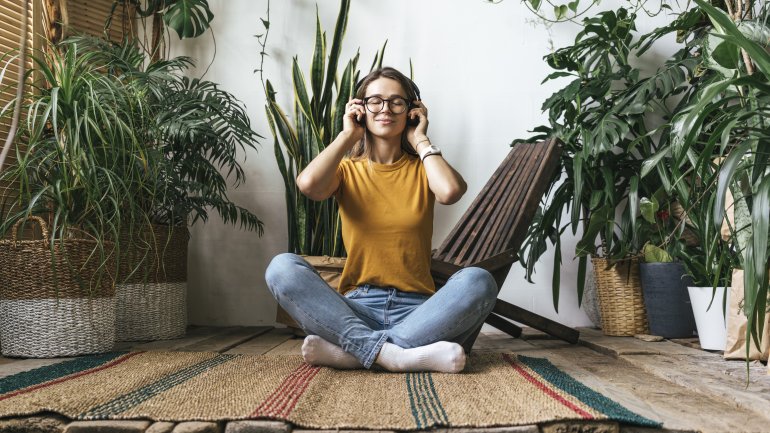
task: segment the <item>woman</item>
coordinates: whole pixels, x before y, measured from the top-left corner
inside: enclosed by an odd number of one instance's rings
[[[301,349],[305,360],[311,364],[342,368],[368,368],[376,363],[390,371],[431,371],[458,373],[465,367],[465,354],[460,344],[473,336],[493,307],[498,290],[490,273],[480,268],[465,268],[454,274],[440,290],[436,291],[430,272],[434,201],[447,205],[457,202],[467,189],[464,180],[448,163],[426,135],[428,126],[427,110],[414,83],[395,69],[387,67],[372,72],[361,81],[354,97],[346,105],[342,133],[297,176],[297,187],[309,198],[320,201],[335,195],[340,209],[343,241],[348,254],[339,288],[341,295],[329,287],[306,261],[294,254],[281,254],[274,258],[266,272],[267,285],[279,303],[308,334]]]

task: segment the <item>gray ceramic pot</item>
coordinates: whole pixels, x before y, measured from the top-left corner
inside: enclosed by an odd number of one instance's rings
[[[650,333],[667,338],[683,338],[692,337],[696,328],[687,287],[693,284],[691,278],[685,274],[684,266],[678,262],[669,263],[640,263],[640,273],[642,289],[649,322]]]

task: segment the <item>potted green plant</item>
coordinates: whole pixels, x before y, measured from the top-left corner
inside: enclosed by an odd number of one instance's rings
[[[216,211],[225,223],[236,224],[261,236],[264,224],[253,213],[231,201],[227,196],[228,178],[234,177],[236,186],[244,181],[245,174],[237,155],[247,149],[255,149],[259,136],[252,129],[244,105],[232,95],[211,82],[187,77],[182,74],[193,65],[189,58],[181,57],[144,64],[145,57],[136,41],[111,42],[96,38],[79,38],[78,40],[98,55],[105,68],[131,92],[139,96],[144,111],[136,124],[136,131],[142,138],[145,153],[153,155],[153,176],[138,198],[137,216],[134,225],[125,227],[120,236],[123,255],[118,287],[118,340],[151,340],[183,337],[186,327],[187,259],[188,225],[207,221],[209,211]]]
[[[692,238],[685,247],[676,251],[676,257],[684,266],[692,281],[688,291],[701,347],[708,350],[725,350],[726,340],[726,313],[730,300],[730,288],[733,269],[740,266],[739,253],[732,247],[729,231],[724,230],[728,224],[724,221],[722,230],[718,229],[714,223],[713,205],[716,200],[716,186],[720,168],[721,158],[717,158],[709,164],[701,166],[685,181],[691,192],[686,201],[678,218]]]
[[[346,62],[342,75],[338,77],[341,50],[350,6],[350,0],[342,0],[327,60],[326,37],[317,15],[315,49],[313,54],[309,90],[296,56],[292,64],[292,77],[294,85],[295,98],[293,122],[277,103],[272,85],[269,80],[262,80],[267,101],[266,110],[274,142],[274,148],[278,166],[285,183],[288,220],[288,251],[302,255],[342,257],[346,255],[341,237],[341,228],[336,201],[332,199],[316,202],[302,195],[296,185],[296,177],[316,155],[320,153],[342,129],[342,118],[345,103],[352,97],[359,72],[357,65],[358,55]],[[266,33],[260,37],[266,38],[270,27],[266,27]],[[376,58],[373,67],[379,62]]]
[[[151,155],[145,153],[134,122],[140,114],[140,100],[112,76],[105,74],[95,55],[84,50],[76,43],[66,43],[59,46],[50,46],[32,56],[34,67],[28,73],[41,78],[32,85],[33,91],[25,96],[23,109],[27,117],[17,136],[25,145],[16,147],[15,162],[0,173],[0,182],[17,183],[21,192],[3,203],[5,217],[0,222],[0,235],[11,237],[2,244],[4,256],[0,288],[2,347],[4,355],[37,357],[60,356],[109,351],[114,344],[116,253],[113,241],[122,228],[140,215],[138,198],[155,173],[146,168],[154,166]],[[38,222],[42,232],[42,241],[22,241],[17,238],[18,231],[30,219]],[[142,156],[146,165],[134,164]]]
[[[668,338],[683,338],[692,336],[695,328],[692,310],[686,288],[692,283],[682,263],[674,259],[678,250],[684,249],[684,243],[680,239],[685,224],[677,224],[671,213],[671,201],[659,199],[654,195],[649,198],[643,197],[640,201],[641,218],[643,238],[648,239],[642,250],[643,261],[640,265],[641,283],[651,334]],[[665,191],[659,190],[660,196],[665,197]]]
[[[745,289],[744,312],[748,320],[748,328],[753,340],[758,341],[765,325],[767,308],[769,243],[766,214],[770,197],[770,182],[765,175],[768,161],[759,150],[770,139],[766,122],[769,103],[770,54],[766,50],[770,29],[766,24],[767,6],[763,3],[753,3],[744,8],[741,2],[727,1],[720,5],[724,10],[699,0],[697,12],[708,19],[700,27],[697,42],[700,54],[701,76],[694,82],[692,96],[683,100],[671,122],[667,145],[646,161],[644,166],[660,169],[664,160],[677,162],[668,166],[672,179],[684,179],[683,175],[689,170],[700,172],[717,157],[724,157],[720,167],[712,210],[714,217],[712,222],[717,229],[724,219],[726,191],[731,190],[735,199],[735,223],[732,228],[732,242],[740,261]],[[748,359],[749,347],[747,343],[746,354]]]
[[[571,77],[570,83],[545,101],[542,107],[549,112],[549,124],[534,129],[544,135],[555,135],[564,142],[563,177],[554,186],[549,202],[542,207],[539,220],[530,228],[522,260],[530,275],[549,240],[555,247],[554,306],[558,303],[561,234],[569,227],[575,234],[580,226],[584,231],[576,249],[576,255],[581,258],[578,269],[578,296],[582,297],[587,256],[597,255],[593,269],[607,269],[610,263],[639,255],[647,239],[639,219],[639,197],[650,197],[662,188],[669,199],[686,202],[690,192],[684,182],[698,156],[711,158],[719,155],[713,145],[698,145],[673,157],[669,152],[680,143],[675,138],[682,128],[680,115],[699,97],[699,92],[713,80],[713,71],[701,68],[704,30],[708,23],[697,8],[676,13],[674,20],[634,40],[635,16],[628,8],[619,8],[617,12],[607,11],[583,20],[584,29],[579,33],[573,46],[564,48],[546,57],[556,71],[545,79]],[[660,64],[652,75],[631,65],[662,38],[674,34],[681,49]],[[638,303],[625,311],[644,311],[640,293],[637,297],[625,296]],[[570,222],[562,223],[562,214],[570,214]],[[611,300],[622,297],[616,292],[607,297]],[[631,280],[631,264],[626,281]],[[604,260],[604,266],[595,266]]]
[[[614,11],[607,11],[583,20],[583,30],[576,37],[575,43],[546,56],[547,63],[555,70],[546,80],[569,77],[571,82],[543,102],[543,110],[548,112],[549,124],[534,129],[539,134],[523,141],[538,140],[553,135],[563,143],[561,156],[562,176],[554,180],[549,199],[540,209],[523,245],[521,257],[529,279],[548,242],[555,246],[553,290],[554,308],[558,310],[561,257],[561,236],[569,227],[574,235],[582,227],[582,236],[576,247],[575,254],[578,258],[578,298],[582,300],[588,257],[593,263],[604,332],[613,335],[630,335],[646,332],[647,327],[638,274],[638,263],[634,257],[638,249],[634,242],[633,233],[639,196],[650,193],[646,184],[639,182],[641,163],[653,148],[649,138],[651,132],[644,119],[654,93],[657,76],[651,77],[650,81],[640,78],[640,71],[631,65],[632,48],[639,46],[633,40],[636,16],[624,7]],[[562,222],[562,215],[570,215],[567,222]],[[674,92],[670,87],[665,94]]]

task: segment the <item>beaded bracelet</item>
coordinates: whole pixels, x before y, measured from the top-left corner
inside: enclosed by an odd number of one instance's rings
[[[426,142],[426,141],[430,142],[430,140],[431,139],[427,138],[423,140],[422,140],[415,144],[415,149],[417,149],[422,142]]]

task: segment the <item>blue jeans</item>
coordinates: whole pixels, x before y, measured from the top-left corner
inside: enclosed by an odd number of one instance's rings
[[[490,272],[480,268],[465,268],[452,275],[445,285],[432,296],[406,292],[390,287],[380,287],[364,284],[342,296],[328,285],[311,265],[295,254],[287,253],[276,256],[266,270],[267,285],[278,302],[297,322],[307,334],[321,337],[355,356],[366,369],[371,367],[385,341],[404,348],[419,347],[439,341],[451,341],[462,344],[478,330],[494,306],[499,290]]]

